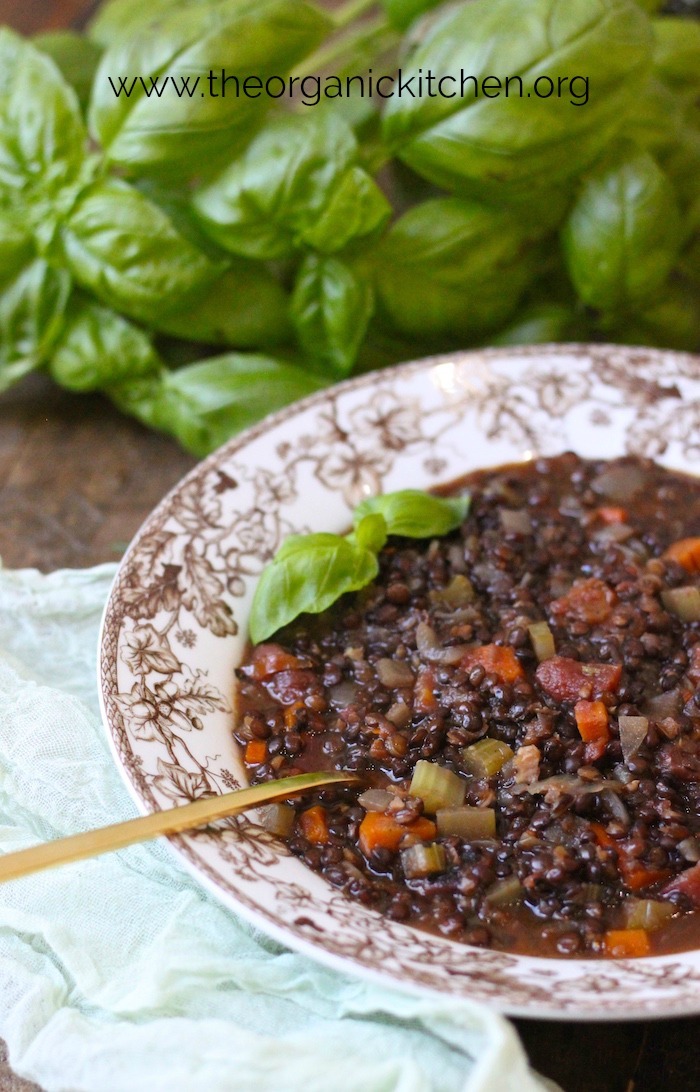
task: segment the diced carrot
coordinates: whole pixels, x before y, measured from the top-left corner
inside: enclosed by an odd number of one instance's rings
[[[461,662],[464,667],[468,668],[478,665],[482,666],[487,673],[496,675],[502,682],[511,683],[524,677],[524,671],[512,647],[489,644],[467,651]]]
[[[550,609],[555,620],[561,624],[565,624],[566,620],[583,621],[591,626],[605,622],[611,614],[616,598],[614,591],[603,581],[597,578],[590,578],[575,583],[565,595],[551,602]]]
[[[635,859],[625,855],[621,846],[608,832],[602,823],[590,822],[589,826],[598,845],[610,849],[614,849],[618,855],[618,866],[621,877],[626,887],[632,891],[637,891],[651,886],[668,878],[671,874],[669,869],[652,869],[648,868]]]
[[[319,845],[326,845],[329,840],[329,833],[326,809],[320,805],[315,805],[301,813],[298,820],[302,834],[309,842]]]
[[[632,891],[639,891],[661,881],[668,879],[671,874],[670,869],[650,869],[632,859],[622,857],[620,861],[620,872],[627,888]]]
[[[628,517],[628,512],[624,507],[618,506],[602,506],[596,509],[596,513],[599,519],[604,523],[608,525],[618,523],[625,523]]]
[[[613,958],[629,958],[642,957],[648,955],[651,949],[648,933],[644,928],[631,929],[609,930],[604,934],[604,945],[606,953]]]
[[[436,683],[435,674],[432,668],[426,667],[421,667],[416,676],[416,680],[414,690],[414,708],[417,713],[422,714],[426,714],[437,710],[439,704],[434,692]]]
[[[574,707],[574,714],[578,730],[581,737],[586,743],[597,741],[603,741],[607,742],[610,738],[608,709],[602,701],[595,701],[579,700]]]
[[[671,544],[664,553],[664,557],[674,560],[689,572],[694,573],[700,572],[700,537],[689,537],[677,541]]]
[[[397,851],[401,842],[406,835],[410,835],[422,841],[429,841],[436,836],[436,824],[424,817],[420,817],[409,824],[400,824],[392,816],[379,812],[368,812],[360,823],[359,834],[359,841],[360,847],[365,855],[369,856],[375,848],[383,848],[393,852]]]
[[[247,765],[259,765],[265,761],[267,754],[267,745],[264,740],[256,739],[252,739],[246,745],[244,755],[244,760]]]
[[[609,834],[604,825],[598,822],[590,822],[589,826],[595,838],[597,844],[603,847],[616,850],[615,851],[619,852],[619,846],[613,837]]]

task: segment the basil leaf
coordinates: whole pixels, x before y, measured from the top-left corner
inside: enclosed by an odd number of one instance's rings
[[[650,155],[633,147],[620,149],[587,176],[562,233],[562,244],[569,274],[581,301],[607,314],[634,308],[652,297],[666,279],[678,256],[681,240],[680,218],[672,185]]]
[[[598,155],[632,112],[637,85],[650,66],[652,39],[648,16],[627,0],[537,0],[494,0],[458,5],[436,20],[402,67],[403,80],[414,79],[409,91],[389,99],[383,118],[383,134],[390,148],[415,171],[441,186],[462,189],[491,201],[500,193],[525,193],[544,186],[551,192],[556,181],[575,176]],[[497,97],[444,97],[426,92],[425,73],[448,74],[466,73],[480,81],[496,72],[523,77],[523,96],[519,97],[517,83]],[[560,73],[580,78],[576,85],[564,85],[579,98],[550,96],[533,101],[535,80],[557,78]],[[423,95],[418,94],[419,69],[424,75]],[[581,82],[584,75],[590,77],[589,96]]]
[[[689,19],[680,19],[666,16],[653,20],[652,24],[655,38],[654,57],[654,70],[663,81],[691,102],[700,94],[700,23]]]
[[[66,258],[75,279],[107,305],[145,322],[169,310],[212,280],[221,271],[181,235],[162,211],[126,182],[115,179],[106,179],[95,183],[85,192],[75,206],[62,232],[62,240]]]
[[[43,33],[31,39],[34,46],[53,60],[67,84],[73,88],[84,111],[87,107],[93,82],[102,51],[98,45],[83,34],[68,30]]]
[[[469,496],[449,497],[440,497],[414,489],[406,489],[365,499],[354,509],[353,518],[355,526],[370,514],[379,514],[384,517],[388,534],[414,538],[421,538],[445,535],[459,526],[466,517],[470,504]]]
[[[438,6],[442,0],[381,0],[382,6],[386,12],[391,24],[400,30],[406,30],[417,17]]]
[[[489,344],[496,346],[508,346],[560,342],[589,341],[591,332],[583,315],[570,305],[554,302],[527,307],[517,313],[511,323],[496,336],[489,339]]]
[[[163,366],[147,334],[114,312],[85,299],[75,303],[67,320],[65,328],[53,351],[49,366],[50,375],[62,386],[75,391],[103,390],[130,380],[162,373]]]
[[[4,289],[0,297],[0,391],[5,390],[24,375],[43,364],[61,330],[65,310],[71,287],[70,277],[67,271],[53,268],[44,259],[38,258],[21,271]]]
[[[99,7],[88,27],[89,38],[105,48],[124,38],[134,38],[153,28],[164,16],[206,2],[212,7],[221,0],[151,0],[145,5],[142,0],[106,0]]]
[[[22,198],[35,191],[50,195],[77,178],[84,160],[87,135],[81,117],[79,104],[74,90],[65,82],[54,62],[18,35],[6,28],[0,28],[0,184],[8,193]]]
[[[436,198],[415,206],[396,221],[378,247],[374,261],[379,297],[393,324],[402,332],[421,339],[443,335],[472,338],[498,327],[514,310],[524,290],[533,279],[539,266],[539,254],[529,238],[527,221],[505,208],[498,208],[456,198]]]
[[[675,278],[663,287],[649,304],[638,314],[620,321],[607,329],[605,333],[615,341],[623,344],[661,346],[681,351],[696,352],[700,343],[700,305],[697,288],[680,278]]]
[[[244,349],[275,346],[288,339],[291,329],[288,314],[288,298],[278,281],[265,266],[239,258],[234,265],[206,288],[204,297],[185,307],[180,307],[152,320],[150,324],[159,331],[190,340],[216,345],[227,345]]]
[[[27,232],[25,225],[18,222],[18,216],[12,211],[0,209],[0,289],[8,282],[14,279],[31,260],[34,256],[34,249],[31,237]]]
[[[345,246],[352,239],[374,232],[387,218],[391,210],[374,183],[355,163],[359,149],[351,129],[332,111],[321,111],[299,116],[280,117],[270,122],[249,146],[244,155],[195,195],[194,206],[206,231],[219,245],[233,252],[254,258],[277,259],[292,256],[296,248],[307,246],[330,252]]]
[[[387,541],[388,533],[387,521],[381,512],[372,512],[365,515],[356,522],[354,532],[347,537],[359,547],[371,551],[376,554],[380,551]]]
[[[291,304],[291,314],[300,347],[316,365],[340,377],[349,374],[355,361],[373,310],[373,295],[370,287],[349,266],[337,259],[310,255],[303,262],[298,273]]]
[[[200,456],[209,453],[242,429],[255,423],[267,414],[322,388],[323,381],[293,365],[260,355],[231,353],[187,366],[165,375],[158,397],[149,409],[152,425],[177,437],[184,447]]]
[[[110,160],[130,170],[197,174],[242,142],[262,119],[271,101],[263,94],[258,98],[235,94],[235,85],[222,86],[220,73],[224,70],[242,83],[248,77],[261,79],[285,73],[321,43],[331,25],[327,16],[303,0],[221,0],[216,4],[203,3],[165,13],[152,30],[117,41],[105,54],[95,79],[90,115],[91,132],[101,142]]]
[[[363,588],[374,579],[379,571],[376,554],[340,536],[323,534],[313,535],[304,536],[304,547],[285,555],[281,561],[275,560],[264,571],[256,587],[249,620],[250,638],[256,643],[262,641],[302,613],[321,613],[343,594]]]

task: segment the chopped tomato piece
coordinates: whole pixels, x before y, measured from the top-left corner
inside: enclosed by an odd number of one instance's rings
[[[317,675],[312,669],[291,669],[279,671],[265,681],[264,685],[270,696],[283,705],[295,705],[303,700],[308,693],[321,693],[320,683]]]
[[[642,957],[648,955],[651,949],[648,933],[644,928],[631,929],[609,930],[604,934],[604,946],[607,954],[615,958],[629,958]]]
[[[607,525],[618,523],[625,523],[628,517],[628,512],[624,507],[618,506],[602,506],[596,509],[596,513],[599,519]]]
[[[273,643],[257,645],[253,650],[249,665],[245,672],[258,682],[278,672],[296,669],[302,666],[301,661],[278,645]]]
[[[428,667],[421,667],[417,673],[414,691],[414,710],[420,714],[426,714],[437,710],[439,704],[434,692],[436,683],[435,674],[432,668]]]
[[[264,740],[254,739],[246,744],[244,755],[244,760],[247,765],[259,765],[263,763],[267,756],[267,745]]]
[[[315,805],[301,813],[298,821],[302,833],[309,842],[319,845],[326,845],[329,840],[329,833],[326,809],[320,805]]]
[[[581,699],[599,699],[605,692],[614,692],[620,684],[622,669],[620,664],[582,663],[565,657],[555,656],[540,663],[536,671],[536,678],[542,690],[557,701],[570,701],[575,702]]]
[[[436,836],[437,829],[435,823],[424,817],[420,817],[408,824],[400,824],[390,815],[380,812],[368,812],[362,820],[359,830],[359,840],[360,848],[366,856],[370,855],[374,849],[383,848],[393,852],[397,851],[401,842],[406,835],[410,835],[422,841],[429,841]]]
[[[524,677],[524,671],[512,647],[489,644],[480,647],[468,650],[462,660],[462,664],[466,669],[478,665],[483,667],[487,673],[496,675],[502,682],[511,683]]]
[[[575,583],[565,595],[551,602],[550,610],[556,623],[565,625],[566,621],[582,621],[590,625],[601,624],[609,618],[616,600],[615,592],[603,581],[597,578],[591,578]]]
[[[700,572],[700,537],[689,537],[677,541],[671,544],[664,553],[664,557],[674,560],[689,572],[694,573]]]
[[[696,907],[700,907],[700,862],[699,862],[681,873],[672,879],[663,889],[662,894],[665,896],[675,893],[683,893]]]

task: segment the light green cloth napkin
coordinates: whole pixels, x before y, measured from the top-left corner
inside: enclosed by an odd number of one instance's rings
[[[181,867],[165,842],[141,846],[4,885],[0,890],[0,1033],[7,1041],[13,1067],[51,1092],[303,1092],[531,1092],[553,1086],[530,1071],[519,1042],[508,1022],[475,1004],[400,994],[333,972],[268,940],[207,895]],[[110,756],[98,711],[95,666],[99,620],[114,572],[113,565],[90,570],[60,571],[45,577],[33,571],[0,571],[0,852],[134,816],[136,811]]]

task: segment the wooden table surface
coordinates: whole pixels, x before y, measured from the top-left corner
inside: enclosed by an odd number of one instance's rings
[[[168,439],[147,431],[119,414],[102,398],[72,396],[59,391],[41,377],[31,377],[0,398],[0,557],[6,567],[34,566],[46,572],[61,567],[80,567],[118,559],[130,538],[159,499],[195,462]],[[520,1020],[515,1021],[533,1065],[569,1092],[690,1092],[700,1086],[700,1019],[675,1019],[646,1022],[585,1024]],[[0,0],[0,20],[26,32],[76,23],[96,6],[93,0]],[[14,1075],[5,1062],[0,1043],[0,1092],[30,1092],[34,1087]]]

